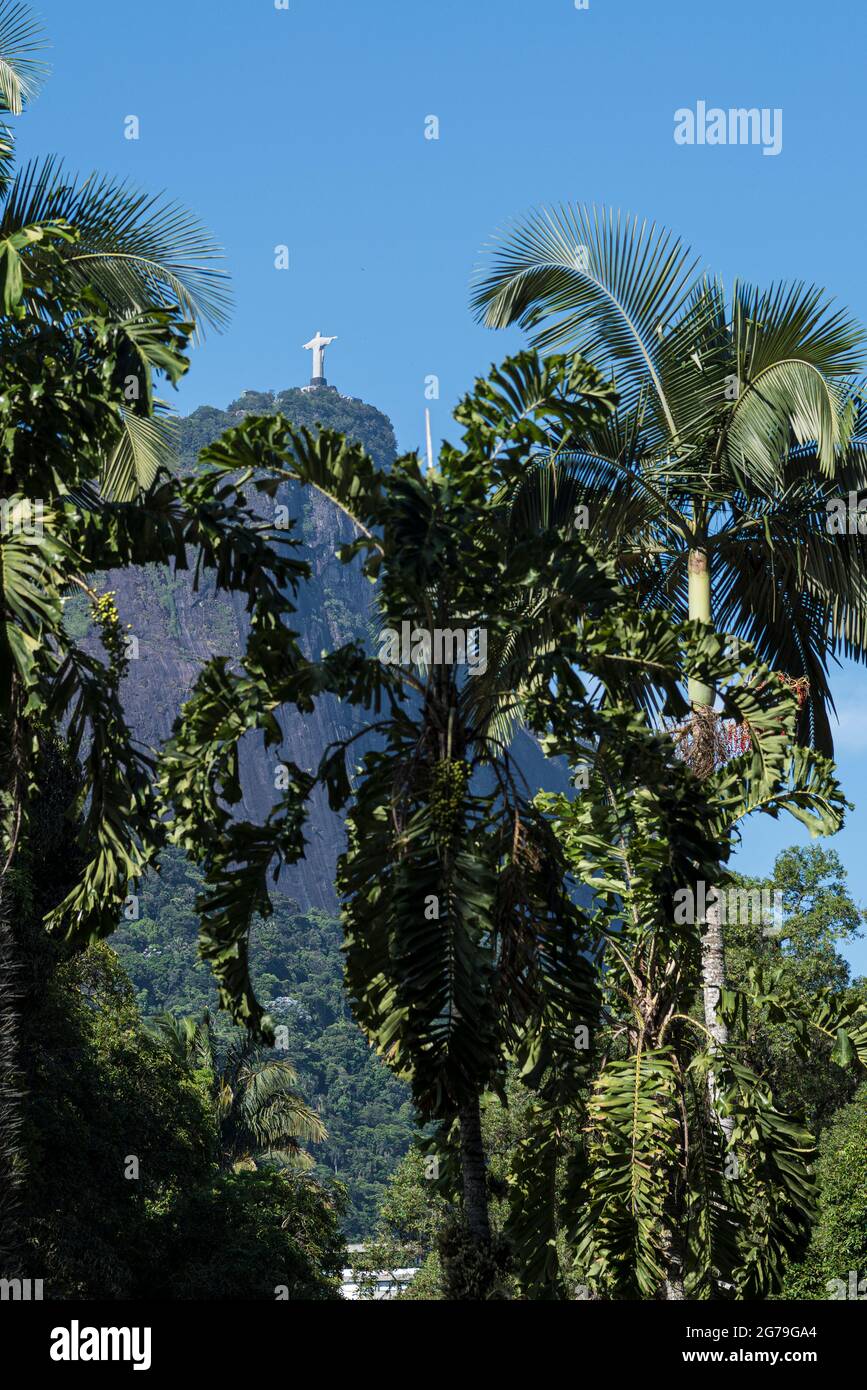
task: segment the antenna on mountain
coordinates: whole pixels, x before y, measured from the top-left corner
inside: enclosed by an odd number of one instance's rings
[[[428,470],[432,472],[434,468],[431,425],[430,408],[426,406],[425,411],[426,433]]]

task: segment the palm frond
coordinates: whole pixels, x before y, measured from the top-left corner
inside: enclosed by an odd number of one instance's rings
[[[213,1044],[208,1010],[201,1017],[185,1016],[178,1018],[166,1012],[146,1021],[145,1029],[155,1041],[170,1054],[175,1061],[187,1071],[213,1066]]]
[[[675,1156],[678,1132],[676,1062],[670,1050],[660,1049],[609,1063],[597,1079],[587,1112],[590,1126],[589,1165],[593,1179],[588,1185],[586,1206],[576,1229],[576,1256],[596,1286],[648,1298],[656,1295],[666,1276],[665,1244],[668,1185],[664,1172]]]
[[[867,336],[863,327],[841,309],[835,309],[829,295],[819,287],[798,282],[794,284],[779,283],[764,290],[737,283],[733,290],[732,333],[739,372],[742,382],[749,382],[778,362],[794,358],[804,361],[830,380],[840,383],[852,377],[863,377],[866,364]]]
[[[848,444],[851,423],[843,409],[843,398],[833,381],[812,364],[802,359],[791,358],[771,363],[744,384],[732,409],[727,431],[727,449],[730,459],[740,475],[770,491],[783,471],[793,439],[800,445],[816,440],[818,462],[826,476],[834,473],[839,451]]]
[[[164,416],[143,416],[124,409],[121,416],[122,427],[116,448],[106,463],[101,483],[104,496],[116,502],[128,502],[150,487],[161,467],[170,467],[176,457],[177,445],[177,425],[174,419]]]
[[[226,324],[231,303],[226,274],[219,264],[224,255],[206,227],[179,203],[139,191],[127,183],[94,173],[82,179],[65,171],[61,160],[50,157],[23,165],[10,184],[0,226],[3,236],[32,223],[61,219],[75,229],[79,237],[66,253],[70,267],[82,282],[92,284],[118,313],[141,311],[155,305],[176,305],[187,320],[220,328]]]
[[[0,4],[0,108],[14,115],[21,114],[25,103],[37,94],[48,73],[48,67],[39,56],[46,48],[46,35],[42,24],[29,5],[15,0],[3,0]]]
[[[616,211],[568,204],[555,209],[541,208],[497,238],[492,249],[493,270],[480,272],[472,303],[478,317],[492,328],[515,323],[534,331],[533,343],[541,349],[570,347],[605,372],[613,373],[620,391],[626,383],[652,385],[652,405],[666,434],[675,438],[680,430],[663,385],[659,350],[662,339],[694,291],[698,262],[672,233]]]
[[[239,1070],[237,1081],[243,1124],[261,1149],[273,1150],[289,1146],[290,1140],[319,1143],[327,1137],[327,1131],[319,1115],[308,1106],[296,1092],[297,1075],[289,1061],[261,1059],[245,1063]]]

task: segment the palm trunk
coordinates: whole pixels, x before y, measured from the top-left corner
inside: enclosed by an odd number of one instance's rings
[[[482,1137],[479,1098],[475,1096],[458,1108],[463,1206],[462,1214],[442,1226],[438,1234],[438,1243],[442,1272],[444,1297],[448,1300],[486,1301],[500,1296],[498,1262],[491,1233],[488,1200],[486,1161]]]
[[[666,1206],[666,1214],[661,1253],[661,1263],[667,1273],[655,1297],[661,1301],[684,1301],[686,1297],[684,1285],[683,1260],[683,1237],[682,1233],[683,1219],[682,1204],[673,1191]]]
[[[705,931],[702,940],[702,976],[705,1022],[715,1048],[724,1047],[728,1042],[728,1028],[717,1012],[720,994],[725,985],[725,972],[724,949],[720,902],[714,899],[709,905],[706,912]]]
[[[724,945],[720,904],[716,899],[707,908],[704,934],[702,938],[702,977],[705,1024],[711,1036],[710,1050],[714,1052],[728,1044],[728,1028],[717,1012],[722,990],[725,986],[725,968]],[[724,1117],[719,1113],[718,1089],[713,1071],[708,1074],[708,1085],[710,1104],[729,1145],[734,1129],[734,1118]]]
[[[481,1246],[490,1246],[491,1238],[488,1199],[486,1162],[481,1130],[481,1119],[478,1096],[459,1108],[460,1141],[464,1211],[468,1230],[474,1241]]]
[[[14,1278],[19,1276],[20,1234],[21,1158],[20,1144],[21,1122],[21,1099],[18,1048],[18,1016],[19,994],[12,926],[5,903],[3,880],[0,876],[0,1277]]]
[[[711,1037],[711,1050],[716,1051],[728,1043],[728,1028],[718,1014],[718,1005],[725,982],[725,965],[722,917],[719,901],[714,898],[707,910],[702,939],[702,981],[705,1023]],[[688,556],[688,595],[690,619],[712,623],[710,558],[706,549],[693,549]],[[713,705],[713,691],[702,682],[689,678],[689,700],[697,714]],[[733,1119],[722,1119],[719,1113],[718,1093],[715,1079],[712,1073],[708,1077],[709,1098],[712,1108],[729,1142],[733,1128]]]
[[[710,561],[707,551],[703,549],[695,549],[689,552],[688,563],[688,611],[690,620],[700,620],[708,623],[712,622]],[[689,698],[693,707],[699,709],[713,705],[713,691],[701,682],[690,677],[689,684]]]

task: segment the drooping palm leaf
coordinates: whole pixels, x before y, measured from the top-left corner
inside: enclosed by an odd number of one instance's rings
[[[610,374],[621,393],[636,393],[647,380],[653,385],[649,405],[673,436],[679,429],[661,379],[660,341],[695,287],[698,263],[672,234],[612,210],[570,205],[538,211],[499,237],[492,249],[493,269],[480,271],[472,303],[479,317],[493,328],[517,322],[533,331],[534,345],[547,350],[570,348]]]
[[[244,1123],[259,1148],[271,1152],[296,1148],[301,1142],[320,1143],[327,1139],[327,1130],[319,1115],[306,1104],[296,1091],[297,1075],[288,1061],[262,1059],[248,1061],[240,1069],[237,1077]]]
[[[149,489],[161,467],[168,468],[177,456],[177,425],[170,416],[141,416],[125,409],[122,413],[122,428],[116,448],[106,463],[101,482],[104,495],[118,502],[128,502]]]

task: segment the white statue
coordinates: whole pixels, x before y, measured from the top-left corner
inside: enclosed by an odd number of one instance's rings
[[[325,337],[317,330],[317,335],[309,342],[304,345],[304,349],[313,351],[313,365],[312,380],[324,379],[324,360],[325,348],[335,341],[337,335],[330,337]]]

